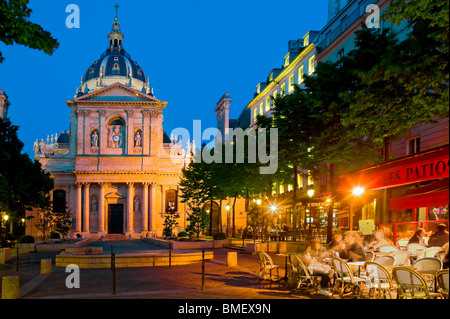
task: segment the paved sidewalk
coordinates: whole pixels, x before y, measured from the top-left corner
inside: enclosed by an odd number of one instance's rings
[[[112,273],[110,269],[80,269],[80,288],[74,288],[70,289],[66,287],[66,279],[70,274],[65,272],[65,268],[55,266],[51,275],[40,275],[40,259],[54,258],[54,254],[28,254],[20,256],[20,260],[27,263],[20,265],[18,273],[14,263],[10,263],[7,267],[0,267],[0,276],[13,275],[20,275],[21,293],[22,299],[328,299],[321,295],[311,295],[307,293],[295,295],[284,287],[284,283],[262,284],[256,280],[256,275],[259,269],[258,257],[253,255],[231,249],[225,248],[221,249],[214,249],[214,260],[205,264],[205,288],[202,292],[201,263],[182,266],[163,267],[116,268],[116,294],[112,295]],[[238,252],[238,267],[226,267],[226,258],[229,251]],[[275,263],[280,264],[280,275],[284,276],[285,258],[272,254]]]

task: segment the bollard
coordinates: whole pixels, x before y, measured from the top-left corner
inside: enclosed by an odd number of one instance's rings
[[[169,243],[169,269],[171,268],[172,252],[172,243]]]
[[[202,291],[204,291],[205,285],[205,252],[206,251],[202,250]]]
[[[237,252],[228,252],[227,255],[227,267],[232,267],[237,266]]]
[[[6,277],[2,277],[2,292],[1,299],[19,299],[20,297],[20,280],[19,276],[4,276]]]
[[[40,274],[47,275],[52,273],[52,260],[50,259],[42,259],[41,262],[41,267]]]

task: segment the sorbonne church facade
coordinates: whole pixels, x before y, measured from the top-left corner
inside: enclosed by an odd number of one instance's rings
[[[163,110],[168,103],[156,98],[142,69],[123,48],[123,37],[117,15],[108,36],[109,42],[106,51],[88,69],[82,79],[82,83],[74,99],[65,102],[70,109],[70,130],[37,140],[34,145],[35,159],[40,161],[43,167],[54,178],[55,186],[51,195],[54,205],[53,209],[55,213],[69,211],[73,224],[68,236],[97,237],[118,234],[133,238],[162,235],[164,215],[167,208],[175,206],[181,216],[179,221],[180,229],[185,228],[185,219],[186,205],[181,203],[179,198],[179,181],[184,167],[190,163],[191,154],[186,154],[181,145],[181,141],[171,140],[163,130]],[[38,222],[38,217],[28,221],[27,234],[40,236],[35,226]],[[29,211],[28,215],[36,215],[36,211]]]

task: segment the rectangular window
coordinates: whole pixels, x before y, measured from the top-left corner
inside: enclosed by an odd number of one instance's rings
[[[409,140],[408,141],[408,150],[407,155],[411,155],[415,154],[420,153],[420,137],[416,137]]]
[[[314,73],[315,69],[315,55],[314,55],[309,59],[308,68],[309,66],[308,74],[310,75]]]
[[[282,83],[280,87],[280,96],[283,97],[284,97],[286,93],[285,88],[285,83]]]
[[[264,111],[263,106],[263,102],[261,102],[259,106],[259,114],[262,115],[263,115]]]
[[[274,100],[275,99],[277,98],[277,90],[273,91],[272,95]]]
[[[253,114],[253,121],[255,122],[256,121],[257,113],[257,109],[255,106],[252,110]]]
[[[289,78],[289,87],[288,85],[289,93],[291,93],[294,89],[294,74],[292,74]]]
[[[265,111],[268,112],[271,108],[271,100],[270,96],[267,96],[265,102]]]
[[[303,65],[299,67],[298,72],[298,80],[299,86],[302,82],[303,84],[304,78],[304,67]]]

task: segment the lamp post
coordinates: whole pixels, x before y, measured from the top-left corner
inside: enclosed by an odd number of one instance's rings
[[[231,208],[229,204],[227,202],[227,205],[225,207],[227,214],[227,236],[229,236],[229,223],[230,225],[229,214],[230,208]]]
[[[309,214],[309,221],[307,221],[309,225],[309,230],[310,236],[312,233],[312,224],[311,226],[312,218],[312,203],[310,200],[309,207],[310,205]],[[308,196],[311,200],[314,195],[315,191],[314,188],[311,188],[307,190],[307,191]]]

